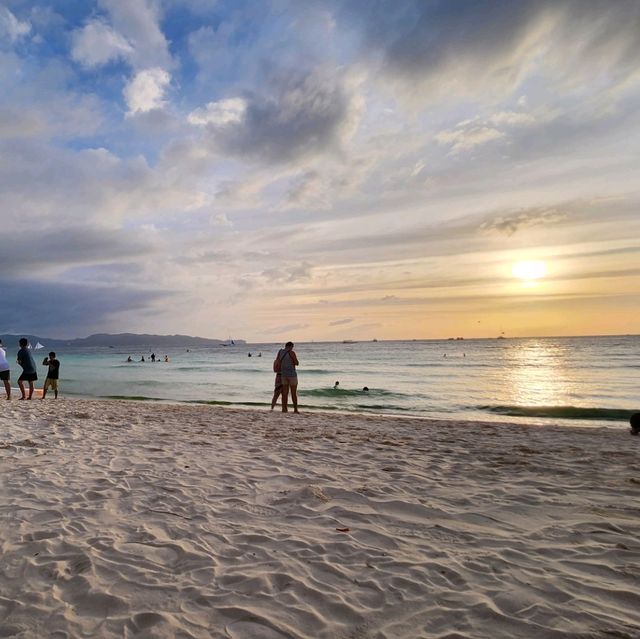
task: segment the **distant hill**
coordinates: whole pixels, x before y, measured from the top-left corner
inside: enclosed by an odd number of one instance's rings
[[[65,340],[27,334],[20,335],[4,334],[0,336],[5,346],[9,348],[17,347],[18,340],[22,337],[26,337],[33,346],[39,341],[45,348],[78,347],[107,347],[122,348],[135,346],[140,347],[147,346],[151,348],[170,347],[191,347],[195,348],[202,347],[218,346],[222,344],[228,344],[230,340],[211,339],[177,334],[173,335],[138,334],[130,333],[110,334],[94,334],[84,338],[78,338]],[[240,345],[246,344],[246,340],[234,339],[235,344]]]

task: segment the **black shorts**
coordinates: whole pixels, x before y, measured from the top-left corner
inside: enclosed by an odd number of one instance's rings
[[[10,370],[6,370],[4,371],[0,371],[0,381],[9,381],[10,379]]]
[[[38,379],[37,374],[38,373],[25,373],[23,372],[18,379],[18,381],[22,381],[33,382],[37,380]]]

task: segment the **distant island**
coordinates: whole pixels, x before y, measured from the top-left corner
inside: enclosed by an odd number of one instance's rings
[[[0,335],[5,347],[11,348],[17,345],[18,340],[22,337],[26,337],[33,346],[39,342],[46,348],[83,347],[110,347],[119,348],[147,346],[151,348],[170,347],[185,347],[190,348],[207,347],[233,344],[238,345],[243,345],[247,342],[241,339],[225,340],[213,339],[183,335],[167,335],[122,333],[116,334],[98,333],[84,338],[64,339],[57,339],[27,334],[16,335],[12,334],[4,334]]]

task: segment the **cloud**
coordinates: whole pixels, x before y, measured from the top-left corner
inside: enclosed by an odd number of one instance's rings
[[[4,274],[32,272],[36,269],[41,269],[50,273],[55,269],[63,268],[74,264],[92,264],[126,258],[149,256],[154,250],[153,245],[143,238],[133,236],[126,232],[95,228],[78,227],[49,231],[26,231],[0,235],[0,272]]]
[[[247,107],[246,100],[239,98],[232,98],[209,103],[204,107],[199,108],[191,112],[188,117],[188,122],[193,125],[197,125],[201,126],[210,125],[214,127],[222,127],[241,123],[244,118]]]
[[[453,153],[472,149],[477,146],[505,137],[504,133],[497,130],[497,129],[485,126],[459,126],[457,128],[443,131],[437,134],[435,138],[438,143],[444,145],[449,145]]]
[[[134,52],[133,46],[120,34],[102,20],[98,19],[90,22],[81,29],[73,33],[72,40],[72,59],[84,66],[90,68],[103,65],[115,60],[123,58],[128,59]]]
[[[231,228],[234,224],[230,221],[225,213],[220,213],[215,215],[211,216],[210,221],[212,225]]]
[[[453,128],[441,131],[435,135],[435,139],[438,144],[449,146],[453,154],[470,150],[493,141],[506,138],[510,130],[530,127],[536,124],[536,119],[531,113],[510,110],[497,112],[485,118],[478,117],[460,122]]]
[[[265,330],[265,333],[270,334],[287,334],[295,331],[299,331],[308,328],[310,325],[307,323],[294,323],[270,328]]]
[[[169,73],[160,68],[154,68],[141,71],[135,75],[125,87],[123,93],[129,109],[129,114],[145,113],[153,110],[162,108],[165,104],[164,97],[171,80]]]
[[[394,84],[401,82],[414,99],[455,98],[466,95],[482,95],[489,100],[514,89],[529,74],[540,72],[563,81],[574,82],[599,75],[607,82],[616,83],[637,72],[637,60],[640,55],[640,31],[637,26],[639,8],[636,0],[519,0],[494,0],[490,2],[435,0],[431,3],[420,0],[381,0],[368,6],[365,12],[358,0],[337,0],[333,3],[344,22],[361,34],[369,62],[375,52],[380,59],[383,73]]]
[[[145,268],[143,264],[136,262],[114,262],[110,263],[85,265],[79,266],[74,266],[64,271],[63,278],[67,281],[72,281],[77,283],[84,282],[88,283],[91,282],[101,285],[110,284],[119,284],[125,281],[131,282],[137,278],[145,276]]]
[[[23,137],[35,137],[45,132],[47,128],[46,122],[43,114],[33,109],[24,109],[8,105],[0,107],[0,137],[5,139]]]
[[[328,208],[330,205],[329,197],[331,188],[329,183],[321,176],[317,170],[311,170],[305,172],[294,179],[286,195],[287,204],[294,206],[304,206],[316,208]]]
[[[264,270],[261,273],[262,277],[272,282],[287,282],[292,283],[304,280],[308,280],[311,276],[312,266],[307,261],[300,264],[286,266],[282,265]]]
[[[9,279],[2,276],[0,283],[3,300],[2,325],[4,332],[44,334],[53,337],[73,337],[101,330],[107,330],[120,325],[118,318],[122,313],[133,316],[153,307],[161,300],[165,300],[174,295],[170,291],[135,289],[120,285],[110,286],[83,285],[75,283],[53,282],[28,279]]]
[[[131,64],[137,69],[160,67],[165,68],[171,67],[173,63],[169,50],[169,45],[160,26],[161,18],[160,9],[161,3],[150,0],[139,0],[133,3],[129,0],[101,0],[101,4],[107,11],[114,29],[132,46],[133,50],[128,56]]]
[[[510,111],[502,111],[491,115],[488,119],[488,123],[498,126],[506,125],[510,127],[527,126],[532,124],[535,122],[535,118],[530,113]],[[526,103],[522,103],[519,101],[520,106],[525,106]]]
[[[215,146],[232,155],[274,162],[285,162],[326,151],[339,149],[353,132],[355,124],[359,118],[358,102],[341,82],[339,74],[322,73],[318,71],[303,73],[282,71],[272,75],[268,83],[268,92],[253,93],[242,98],[235,98],[208,105],[191,113],[189,117],[191,123],[205,125]]]
[[[27,21],[20,21],[6,6],[0,6],[0,38],[7,38],[10,43],[14,43],[28,34],[31,30],[31,24]]]
[[[329,322],[329,326],[337,326],[344,325],[354,322],[353,318],[346,318],[344,319],[336,320]]]
[[[499,215],[483,222],[480,225],[480,230],[488,232],[496,232],[510,237],[519,231],[536,226],[547,226],[555,224],[567,218],[567,213],[554,208],[545,208],[544,207],[519,211],[509,214]]]

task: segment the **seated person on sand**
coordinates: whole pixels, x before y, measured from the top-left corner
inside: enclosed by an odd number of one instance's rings
[[[630,418],[630,424],[631,428],[630,433],[635,436],[640,435],[640,413],[634,413]]]

